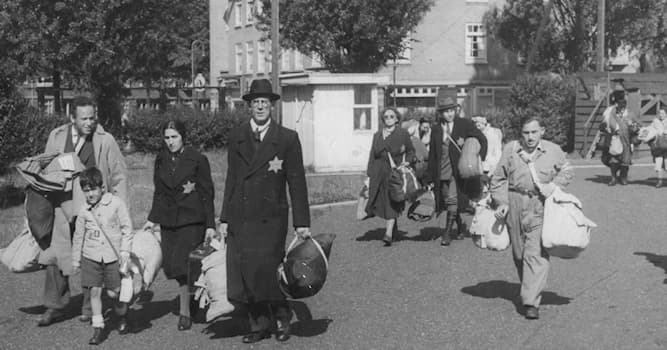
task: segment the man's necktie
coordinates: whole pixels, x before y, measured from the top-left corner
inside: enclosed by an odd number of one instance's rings
[[[258,127],[253,133],[254,139],[254,140],[256,143],[260,143],[261,141],[261,135]]]

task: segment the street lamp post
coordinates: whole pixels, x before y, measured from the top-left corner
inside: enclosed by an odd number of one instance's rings
[[[192,106],[195,107],[195,88],[194,84],[195,76],[195,72],[194,51],[195,47],[197,44],[201,45],[201,41],[198,39],[196,39],[192,41],[191,46],[191,85],[192,83],[191,90],[191,98]]]

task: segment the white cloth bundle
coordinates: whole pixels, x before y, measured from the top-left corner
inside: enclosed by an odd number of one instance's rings
[[[34,270],[39,266],[37,262],[38,257],[41,250],[29,229],[26,221],[26,226],[22,232],[5,248],[0,253],[1,262],[8,267],[11,272],[25,272]]]
[[[590,237],[591,229],[598,226],[583,214],[581,202],[573,195],[562,191],[557,187],[550,196],[546,198],[544,208],[544,217],[542,233],[542,245],[550,255],[566,259],[576,257],[586,248],[590,241]]]
[[[490,199],[488,195],[478,202],[475,202],[475,213],[469,230],[472,236],[473,241],[479,248],[500,251],[507,249],[510,244],[509,236],[507,226],[503,220],[498,220],[495,216],[495,212],[488,204]]]
[[[216,249],[202,260],[202,273],[194,285],[198,287],[194,299],[198,299],[200,308],[204,308],[208,304],[209,306],[206,317],[208,323],[223,315],[234,311],[234,306],[227,300],[227,284],[226,261],[226,244],[217,240],[211,240],[211,246]]]

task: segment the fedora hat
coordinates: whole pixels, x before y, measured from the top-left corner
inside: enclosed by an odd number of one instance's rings
[[[241,97],[246,101],[251,101],[258,97],[264,97],[268,98],[273,101],[280,99],[280,95],[273,93],[271,82],[267,79],[257,79],[252,81],[249,92]]]
[[[455,91],[450,91],[447,89],[438,89],[436,101],[436,110],[439,111],[455,108],[458,105],[456,101],[455,95]]]

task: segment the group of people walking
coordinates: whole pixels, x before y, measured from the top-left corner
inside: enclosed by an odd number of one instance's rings
[[[420,140],[428,151],[426,170],[420,180],[425,187],[431,189],[435,197],[435,216],[440,232],[440,245],[449,246],[453,238],[464,239],[464,232],[461,214],[470,206],[468,194],[490,193],[497,218],[505,222],[509,230],[514,262],[521,284],[520,296],[524,307],[524,316],[529,319],[539,319],[539,307],[549,267],[549,256],[541,244],[541,232],[545,198],[553,192],[556,186],[565,187],[573,179],[573,173],[565,154],[558,145],[542,139],[545,129],[543,121],[538,117],[532,116],[521,120],[521,139],[502,145],[502,134],[499,129],[490,126],[484,117],[463,118],[459,115],[456,97],[441,90],[436,99],[437,118],[434,123],[420,122]],[[395,202],[390,198],[388,184],[392,169],[400,164],[404,166],[415,166],[421,160],[410,140],[410,132],[398,127],[400,115],[396,109],[388,108],[381,113],[382,128],[374,135],[370,152],[367,173],[370,191],[366,208],[367,217],[376,216],[386,220],[385,235],[383,239],[385,246],[391,246],[397,231],[396,221],[405,207],[405,202]],[[471,181],[463,178],[457,165],[462,154],[462,148],[467,138],[475,138],[480,146],[479,153],[483,175]],[[537,174],[535,180],[531,168]]]
[[[304,238],[310,236],[310,220],[307,190],[301,147],[297,133],[272,121],[271,112],[274,102],[281,97],[274,93],[268,80],[254,80],[249,92],[242,97],[251,108],[252,118],[231,131],[227,155],[228,163],[222,209],[217,223],[214,214],[214,185],[207,157],[187,144],[187,126],[178,120],[167,120],[159,132],[165,145],[155,158],[153,179],[154,185],[153,201],[143,229],[160,231],[164,273],[168,279],[177,281],[179,298],[178,330],[189,330],[192,325],[190,310],[192,293],[188,281],[188,255],[204,241],[227,238],[227,298],[248,313],[251,331],[241,338],[244,343],[254,343],[275,335],[277,340],[283,342],[290,338],[291,309],[279,287],[275,272],[285,253],[285,241],[288,228],[288,188],[296,234]],[[124,159],[114,138],[98,124],[95,102],[86,97],[76,97],[73,104],[74,113],[70,122],[52,131],[47,142],[46,152],[77,154],[86,169],[73,182],[71,191],[49,195],[55,209],[55,222],[50,246],[40,254],[40,263],[47,267],[44,288],[44,305],[47,309],[37,323],[43,327],[64,319],[66,306],[71,302],[71,295],[81,291],[84,295],[80,321],[91,323],[94,330],[88,344],[98,345],[110,334],[102,313],[102,289],[106,290],[116,305],[115,327],[121,335],[130,332],[132,324],[126,303],[119,302],[120,272],[127,266],[132,245],[133,229],[129,214],[128,175]]]

